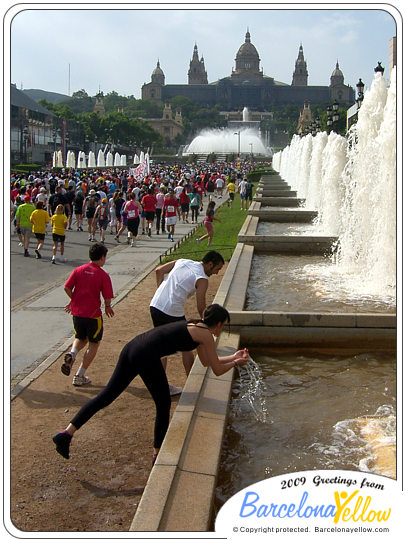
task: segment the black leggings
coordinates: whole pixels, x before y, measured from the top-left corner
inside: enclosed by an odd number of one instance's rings
[[[171,399],[166,374],[160,359],[155,357],[141,358],[133,350],[130,355],[127,345],[121,351],[117,365],[107,385],[98,395],[83,406],[73,419],[71,423],[78,429],[88,421],[95,413],[109,405],[123,392],[134,378],[139,374],[151,394],[156,406],[156,415],[154,433],[154,448],[160,448],[168,428],[170,416]]]

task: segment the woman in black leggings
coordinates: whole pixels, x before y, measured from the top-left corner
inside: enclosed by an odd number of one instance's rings
[[[53,438],[57,450],[64,458],[69,459],[69,447],[73,434],[89,420],[96,412],[112,403],[127,387],[136,376],[140,375],[146,386],[151,394],[156,406],[156,416],[154,434],[154,448],[153,461],[155,460],[168,428],[171,402],[167,378],[160,359],[178,351],[190,351],[196,349],[201,362],[205,366],[210,366],[216,376],[221,375],[237,365],[245,365],[249,359],[247,349],[237,351],[232,355],[218,358],[213,337],[219,335],[226,321],[230,320],[228,311],[217,303],[207,307],[204,312],[202,320],[182,321],[171,323],[154,328],[136,337],[124,346],[121,352],[115,369],[106,387],[94,398],[82,407],[65,430],[58,433]]]

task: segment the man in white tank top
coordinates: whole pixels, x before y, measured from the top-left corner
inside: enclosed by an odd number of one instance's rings
[[[196,293],[196,306],[201,318],[206,306],[206,294],[209,276],[218,273],[224,264],[224,260],[220,253],[213,251],[209,251],[200,262],[187,259],[181,259],[169,262],[156,268],[157,289],[150,303],[151,316],[155,327],[167,323],[185,319],[184,309],[186,301],[192,294]],[[194,361],[194,354],[188,351],[182,353],[184,369],[188,376]],[[180,388],[169,385],[172,396],[182,392]],[[167,359],[162,357],[163,366],[166,370]]]

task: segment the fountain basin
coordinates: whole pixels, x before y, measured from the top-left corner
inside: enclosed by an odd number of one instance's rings
[[[316,229],[316,226],[312,223],[290,223],[286,222],[280,223],[275,223],[259,220],[256,231],[260,235],[285,235],[297,234],[304,235],[312,235]]]
[[[254,247],[256,253],[280,253],[321,254],[325,255],[333,253],[333,247],[337,240],[337,237],[324,235],[304,234],[294,234],[290,233],[289,235],[282,234],[282,227],[287,227],[284,225],[279,227],[279,234],[271,234],[261,235],[257,233],[259,221],[257,217],[248,216],[243,225],[238,236],[238,241]]]
[[[240,235],[238,237],[238,241],[248,245],[254,246],[256,253],[280,253],[321,254],[326,255],[332,253],[334,245],[338,238],[331,236],[327,236],[279,235]]]
[[[293,208],[295,207],[281,208],[267,207],[256,201],[253,201],[248,210],[248,215],[260,218],[261,221],[272,222],[285,222],[308,223],[312,223],[314,219],[318,216],[318,211],[306,210],[302,208]]]
[[[260,394],[261,400],[256,405],[257,410],[251,408],[244,397],[249,381],[241,371],[240,377],[234,381],[233,392],[216,493],[216,511],[228,499],[242,488],[265,478],[296,471],[320,469],[339,470],[360,470],[396,478],[395,439],[396,380],[395,355],[392,351],[379,352],[359,349],[350,353],[345,350],[317,349],[300,348],[287,350],[273,349],[250,349],[250,354],[261,368],[263,390]]]

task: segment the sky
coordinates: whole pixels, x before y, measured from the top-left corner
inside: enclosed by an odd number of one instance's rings
[[[9,70],[11,81],[20,89],[38,89],[67,94],[83,89],[92,97],[100,90],[105,94],[114,91],[121,95],[140,98],[142,84],[149,83],[158,59],[165,75],[166,84],[186,84],[189,65],[196,43],[200,56],[204,57],[209,83],[228,76],[234,68],[236,52],[244,42],[247,28],[251,35],[251,41],[258,51],[264,74],[290,85],[300,44],[302,44],[309,74],[308,85],[329,85],[331,75],[338,61],[346,82],[354,88],[360,77],[368,88],[371,84],[377,62],[381,61],[384,67],[389,67],[389,41],[397,33],[396,23],[402,19],[394,4],[271,4],[141,4],[24,4],[12,6],[5,16],[6,40],[10,37],[10,59]],[[212,9],[216,5],[222,9]]]

